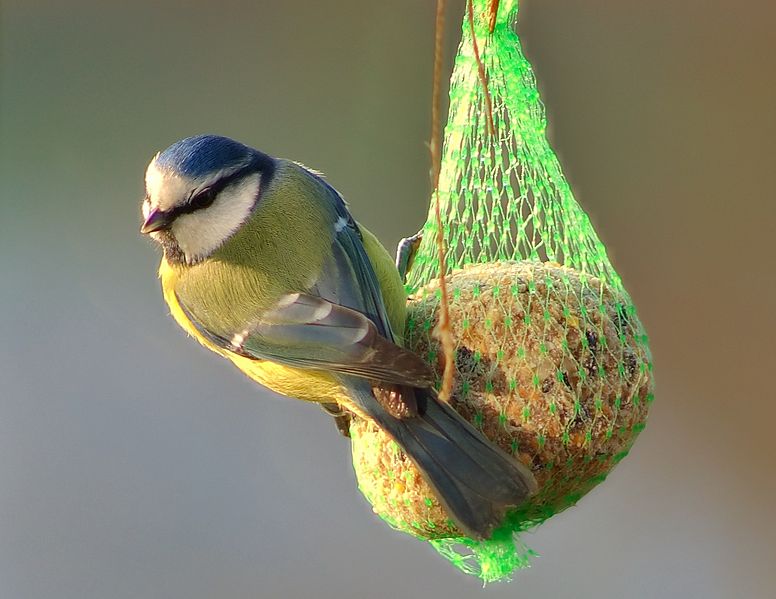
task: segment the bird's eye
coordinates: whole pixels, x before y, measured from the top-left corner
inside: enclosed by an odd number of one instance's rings
[[[217,190],[211,187],[205,189],[194,196],[187,202],[191,210],[195,210],[204,209],[213,204],[217,195]]]

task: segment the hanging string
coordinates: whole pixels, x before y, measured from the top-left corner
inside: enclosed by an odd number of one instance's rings
[[[454,384],[454,341],[450,325],[449,306],[449,297],[446,282],[446,250],[444,238],[444,228],[440,211],[439,190],[439,180],[441,168],[441,88],[446,0],[438,0],[436,10],[433,84],[432,99],[432,126],[430,149],[432,166],[431,174],[437,235],[436,241],[439,264],[439,276],[440,300],[439,321],[434,333],[441,345],[444,362],[442,381],[439,397],[444,401],[449,400]],[[495,137],[495,129],[491,97],[484,65],[482,61],[475,32],[473,2],[468,0],[468,18],[473,44],[473,48],[479,76],[483,89],[486,107],[487,127],[489,135]],[[492,33],[495,27],[500,0],[491,0],[489,11],[489,32]]]
[[[485,68],[481,58],[474,25],[474,19],[473,0],[468,0],[468,9],[467,11],[472,40],[473,50],[478,69],[478,73],[483,89],[486,107],[487,125],[488,134],[493,138],[495,135],[495,129],[493,115],[491,96],[487,80]],[[491,34],[495,25],[499,1],[493,0],[490,6],[489,25]]]
[[[434,67],[432,99],[432,126],[430,148],[432,167],[431,174],[437,231],[436,241],[439,261],[439,286],[441,295],[438,325],[433,332],[441,344],[444,360],[444,367],[441,387],[439,396],[442,401],[449,401],[454,383],[454,341],[450,325],[449,302],[446,280],[446,251],[444,239],[444,229],[440,212],[439,189],[439,180],[441,168],[441,109],[440,105],[443,58],[443,50],[445,15],[446,0],[437,0],[435,30]]]
[[[493,34],[496,25],[499,5],[501,0],[491,0],[489,11],[489,33]]]

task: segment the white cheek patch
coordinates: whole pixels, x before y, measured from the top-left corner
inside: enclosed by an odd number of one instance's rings
[[[260,175],[256,174],[246,178],[238,184],[229,187],[222,191],[210,207],[187,214],[181,214],[173,223],[172,232],[187,261],[193,263],[210,255],[224,243],[243,223],[249,216],[259,191]]]

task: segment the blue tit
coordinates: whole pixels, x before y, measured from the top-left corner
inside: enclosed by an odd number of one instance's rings
[[[151,236],[164,250],[159,272],[164,298],[179,325],[206,347],[228,359],[253,380],[285,396],[324,404],[372,421],[389,434],[415,464],[453,520],[472,539],[488,538],[508,510],[522,503],[537,487],[530,470],[495,446],[447,404],[438,400],[433,389],[434,374],[423,360],[402,346],[407,301],[401,278],[391,257],[374,236],[354,220],[340,194],[319,174],[295,162],[273,157],[222,136],[203,135],[181,140],[155,156],[146,171],[142,232]]]

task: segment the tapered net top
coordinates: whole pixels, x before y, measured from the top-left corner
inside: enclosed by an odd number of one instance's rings
[[[547,121],[532,68],[523,54],[514,26],[518,10],[517,0],[501,0],[493,32],[489,31],[489,16],[492,0],[473,0],[475,35],[490,94],[495,135],[489,132],[486,93],[480,79],[468,17],[464,18],[462,36],[450,85],[450,110],[445,132],[439,187],[439,199],[447,249],[447,271],[460,268],[467,264],[509,260],[530,260],[553,261],[599,278],[610,285],[621,289],[622,284],[587,216],[576,201],[557,159],[546,138]],[[411,291],[421,287],[440,275],[433,197],[423,238],[408,280]]]

